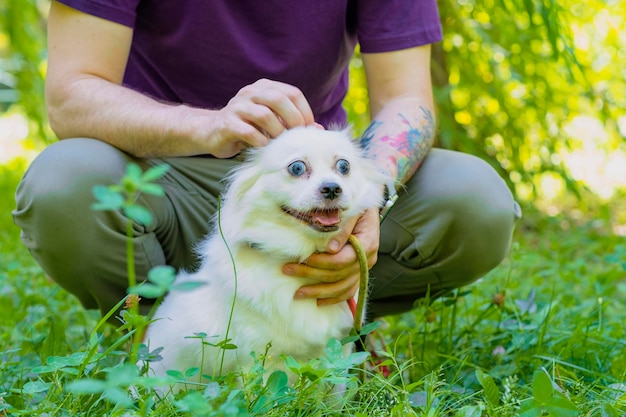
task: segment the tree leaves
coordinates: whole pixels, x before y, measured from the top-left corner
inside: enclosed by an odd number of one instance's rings
[[[471,1],[460,3],[445,1],[438,2],[444,28],[444,41],[433,46],[433,64],[436,86],[435,96],[438,106],[439,144],[444,147],[474,154],[488,161],[503,177],[520,198],[532,198],[540,191],[542,179],[551,178],[562,183],[564,189],[578,193],[582,187],[571,175],[563,157],[577,144],[564,128],[576,117],[583,114],[599,120],[616,120],[623,115],[624,102],[623,93],[618,100],[601,97],[624,91],[623,79],[616,67],[608,65],[602,75],[593,69],[594,56],[597,63],[610,50],[614,63],[619,60],[616,51],[625,50],[619,37],[610,40],[597,33],[603,19],[606,26],[619,25],[599,16],[598,10],[605,7],[604,3],[593,2],[572,10],[569,4],[560,0],[533,1],[529,0],[504,0],[496,2]],[[624,135],[609,121],[602,126],[613,139]],[[620,6],[610,14],[617,17],[624,8]]]
[[[45,21],[41,13],[40,3],[35,0],[3,2],[0,8],[0,38],[5,37],[4,42],[0,42],[0,76],[4,81],[8,79],[12,80],[11,87],[16,87],[19,104],[36,128],[37,139],[47,143],[52,142],[53,136],[47,125],[47,118],[44,99],[44,66],[46,54],[46,44]],[[0,106],[0,112],[4,109]],[[2,71],[8,69],[6,73]]]

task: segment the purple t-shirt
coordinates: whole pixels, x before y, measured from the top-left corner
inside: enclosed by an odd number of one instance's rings
[[[126,86],[163,101],[214,109],[222,108],[243,87],[263,77],[291,84],[301,89],[312,107],[316,120],[325,125],[331,123],[344,124],[346,116],[342,104],[348,85],[348,64],[358,41],[362,52],[386,52],[432,43],[441,40],[441,27],[435,0],[135,0],[59,0],[72,8],[133,28],[134,35],[124,80]]]

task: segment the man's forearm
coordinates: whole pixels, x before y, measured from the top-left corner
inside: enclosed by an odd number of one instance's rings
[[[269,140],[289,128],[314,124],[314,117],[307,100],[298,88],[281,82],[263,79],[241,88],[225,107],[217,110],[196,108],[185,105],[163,103],[124,87],[97,77],[82,76],[76,81],[65,83],[57,81],[47,94],[51,125],[60,138],[85,136],[102,140],[137,157],[170,157],[209,154],[219,158],[233,157],[247,147],[265,146]]]
[[[193,117],[193,112],[202,110],[159,102],[132,90],[97,78],[86,77],[67,85],[61,94],[57,91],[48,94],[48,109],[51,125],[60,139],[75,137],[90,137],[102,140],[129,153],[140,157],[181,156],[202,153],[197,143],[194,142],[189,132],[188,118]]]
[[[416,171],[433,144],[435,133],[435,123],[434,110],[431,105],[415,100],[398,100],[397,102],[391,103],[378,113],[363,135],[361,143],[368,156],[376,161],[377,166],[396,179],[399,184],[405,184]]]

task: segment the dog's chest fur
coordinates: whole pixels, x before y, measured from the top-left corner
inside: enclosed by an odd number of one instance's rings
[[[153,364],[152,368],[158,373],[171,369],[183,370],[197,366],[203,361],[203,373],[212,374],[221,357],[218,349],[205,344],[204,353],[199,339],[188,337],[203,333],[207,335],[205,341],[215,344],[225,339],[233,297],[237,291],[228,336],[231,343],[237,346],[238,355],[232,350],[226,351],[223,372],[236,371],[239,365],[245,367],[253,362],[248,353],[264,354],[269,343],[271,347],[268,352],[271,360],[265,362],[268,369],[282,369],[282,355],[290,355],[300,361],[323,355],[325,344],[332,337],[340,339],[348,334],[352,325],[352,316],[346,302],[318,308],[315,299],[295,300],[293,295],[300,286],[310,283],[307,279],[284,276],[281,271],[284,260],[272,258],[268,254],[243,244],[230,249],[235,261],[235,270],[228,251],[220,236],[214,236],[205,247],[213,261],[202,266],[200,270],[192,274],[179,276],[178,281],[203,281],[206,285],[189,292],[172,292],[164,301],[157,312],[158,324],[150,327],[146,338],[153,348],[164,346],[163,361]]]
[[[280,270],[286,261],[272,258],[271,255],[250,247],[240,246],[236,251],[238,284],[235,311],[236,321],[232,324],[233,336],[239,338],[238,344],[247,352],[254,351],[261,354],[269,341],[273,345],[269,354],[276,355],[288,354],[298,358],[309,358],[322,355],[326,343],[331,337],[342,338],[348,334],[352,325],[352,317],[346,302],[328,306],[318,307],[314,299],[295,300],[294,295],[300,286],[312,283],[307,279],[284,276]],[[234,293],[234,279],[219,283],[225,293]],[[219,275],[223,277],[233,274],[232,265],[227,261],[220,264],[223,270]]]

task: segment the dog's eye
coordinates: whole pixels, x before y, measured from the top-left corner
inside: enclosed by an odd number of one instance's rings
[[[336,166],[338,172],[343,175],[347,175],[349,173],[350,169],[350,165],[348,161],[343,159],[341,159],[337,161]]]
[[[303,161],[299,160],[293,162],[288,166],[288,170],[289,174],[295,177],[298,177],[302,175],[306,172],[306,165]]]

